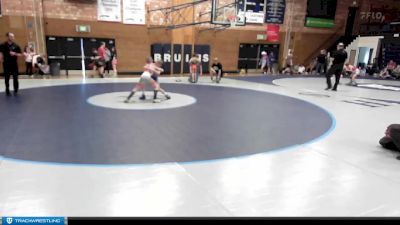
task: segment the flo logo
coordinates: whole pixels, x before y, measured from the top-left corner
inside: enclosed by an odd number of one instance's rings
[[[362,12],[360,13],[361,17],[361,20],[370,20],[377,21],[381,22],[381,23],[385,21],[385,15],[381,12]]]
[[[6,220],[7,224],[12,224],[13,220],[12,218],[8,217]]]

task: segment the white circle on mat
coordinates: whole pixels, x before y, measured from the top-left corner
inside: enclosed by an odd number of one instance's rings
[[[142,96],[142,92],[137,92],[131,99],[128,104],[124,102],[130,92],[113,92],[111,93],[106,93],[93,96],[87,99],[87,102],[95,106],[114,109],[129,110],[158,110],[165,109],[178,108],[188,106],[194,104],[197,100],[193,97],[187,95],[167,92],[171,96],[171,100],[166,100],[164,95],[159,92],[157,97],[157,103],[153,103],[153,92],[145,92],[146,100],[141,100],[138,98]]]

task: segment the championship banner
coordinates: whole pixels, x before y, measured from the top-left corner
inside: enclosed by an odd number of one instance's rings
[[[272,42],[279,42],[280,36],[279,37],[279,32],[280,28],[279,25],[275,24],[268,24],[267,27],[266,31],[267,33],[267,41]]]
[[[98,2],[98,20],[100,21],[117,22],[121,22],[121,0],[97,0]]]
[[[135,24],[144,25],[146,21],[145,14],[146,16],[145,1],[146,0],[123,0],[123,23],[126,24]]]
[[[284,19],[286,7],[286,1],[284,0],[267,0],[266,6],[266,10],[265,23],[279,24],[283,24],[284,23]]]

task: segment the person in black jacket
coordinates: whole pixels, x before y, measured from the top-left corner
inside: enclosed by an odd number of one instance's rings
[[[9,96],[11,95],[9,88],[9,82],[11,75],[13,76],[14,94],[17,95],[19,89],[18,74],[19,74],[18,67],[18,57],[22,57],[23,55],[20,47],[15,43],[14,44],[15,37],[13,33],[8,32],[6,35],[7,39],[7,41],[0,45],[0,60],[3,64],[4,75],[5,77],[6,95]]]
[[[326,75],[327,82],[327,86],[328,86],[325,90],[333,89],[331,90],[333,91],[337,91],[337,87],[340,81],[340,80],[343,70],[345,62],[347,59],[347,53],[344,49],[344,45],[343,43],[339,43],[337,47],[337,50],[332,53],[331,57],[334,59],[331,67]],[[334,88],[332,88],[331,77],[334,73],[335,75],[335,83],[333,87]]]
[[[326,71],[327,57],[326,50],[321,50],[320,54],[317,57],[317,64],[316,69],[318,74],[320,75],[326,73]]]

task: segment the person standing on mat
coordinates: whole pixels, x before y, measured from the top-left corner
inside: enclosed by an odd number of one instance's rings
[[[18,94],[19,87],[18,76],[19,73],[18,68],[18,57],[22,57],[23,55],[20,47],[15,43],[14,44],[15,37],[13,33],[8,32],[6,35],[7,39],[8,40],[4,43],[0,45],[0,60],[3,64],[4,75],[5,77],[6,95],[9,96],[11,95],[9,88],[9,81],[12,74],[13,77],[14,95]]]
[[[202,74],[202,67],[201,60],[197,54],[195,52],[189,62],[190,68],[190,73],[189,82],[193,83],[197,83],[199,78]]]
[[[337,91],[337,87],[339,84],[342,73],[343,72],[344,64],[347,59],[347,53],[344,49],[344,45],[343,43],[339,43],[337,47],[337,50],[333,52],[331,56],[334,59],[331,67],[327,73],[326,76],[327,83],[327,87],[325,90],[333,89],[331,90],[333,91]],[[332,89],[331,76],[335,73],[335,83],[333,87]]]

